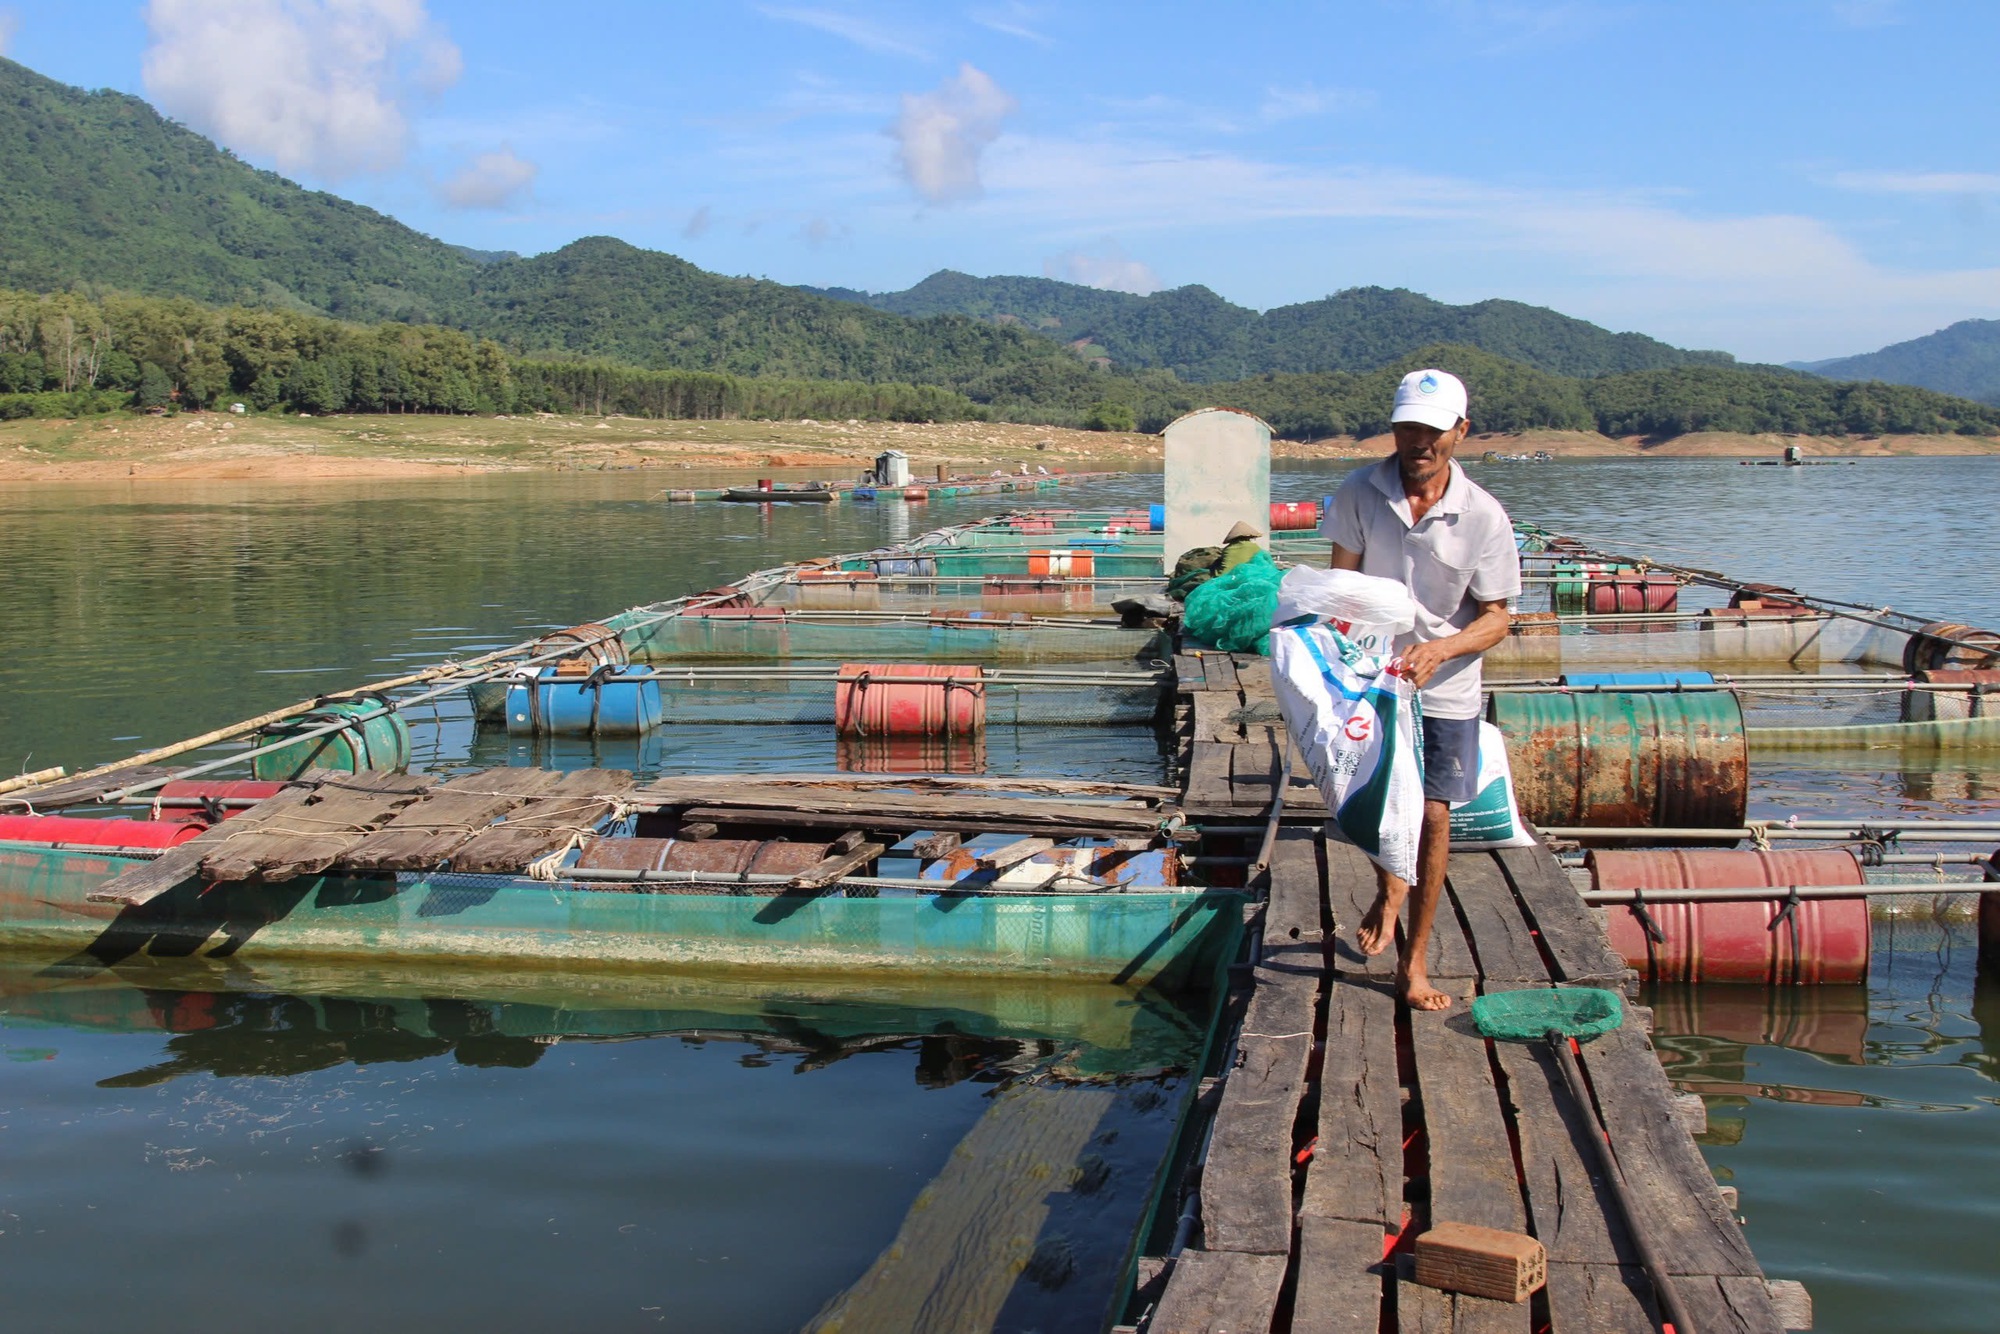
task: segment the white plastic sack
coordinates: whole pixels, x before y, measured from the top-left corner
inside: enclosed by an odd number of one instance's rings
[[[1291,737],[1327,804],[1335,828],[1386,871],[1406,881],[1415,880],[1423,807],[1419,716],[1415,690],[1386,654],[1364,655],[1350,639],[1328,625],[1274,627],[1269,641],[1275,691]]]
[[[1471,850],[1531,846],[1534,842],[1519,817],[1504,736],[1493,723],[1481,721],[1479,729],[1477,791],[1473,798],[1450,809],[1450,841],[1452,849]]]
[[[1407,588],[1400,582],[1347,570],[1321,570],[1302,566],[1289,569],[1281,583],[1273,625],[1283,625],[1307,616],[1330,623],[1365,654],[1390,654],[1397,636],[1407,633],[1415,624],[1417,608]]]

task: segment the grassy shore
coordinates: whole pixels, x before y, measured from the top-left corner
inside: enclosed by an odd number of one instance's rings
[[[582,469],[805,468],[840,477],[865,468],[882,449],[902,449],[920,476],[942,463],[955,473],[1015,470],[1023,463],[1069,469],[1158,467],[1162,454],[1159,437],[996,423],[665,421],[632,418],[391,416],[275,417],[203,413],[166,417],[119,416],[75,421],[22,421],[0,424],[0,482],[82,481],[111,479],[206,480],[408,476],[485,471]],[[1547,451],[1562,457],[1775,457],[1791,444],[1820,457],[2000,453],[2000,439],[1954,436],[1859,438],[1699,434],[1661,441],[1616,439],[1585,432],[1532,432],[1472,437],[1460,453]],[[1278,441],[1273,450],[1279,460],[1371,457],[1386,452],[1387,439],[1338,438],[1311,442]]]

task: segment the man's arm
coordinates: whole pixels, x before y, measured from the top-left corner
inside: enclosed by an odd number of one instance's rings
[[[1457,658],[1482,653],[1506,638],[1511,622],[1506,600],[1476,603],[1480,614],[1456,635],[1417,644],[1401,655],[1405,673],[1418,688],[1425,687],[1444,663]],[[1341,552],[1336,546],[1334,559],[1339,560]]]
[[[1360,571],[1362,558],[1360,553],[1349,550],[1336,542],[1332,545],[1331,570]]]

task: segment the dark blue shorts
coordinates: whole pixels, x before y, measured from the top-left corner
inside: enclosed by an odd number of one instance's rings
[[[1477,793],[1479,720],[1426,717],[1422,719],[1424,795],[1427,800],[1456,804],[1470,801]]]

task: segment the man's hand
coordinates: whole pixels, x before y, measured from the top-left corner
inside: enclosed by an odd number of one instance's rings
[[[1425,687],[1444,664],[1459,655],[1449,647],[1450,640],[1437,640],[1416,644],[1400,655],[1403,673],[1419,689]]]

